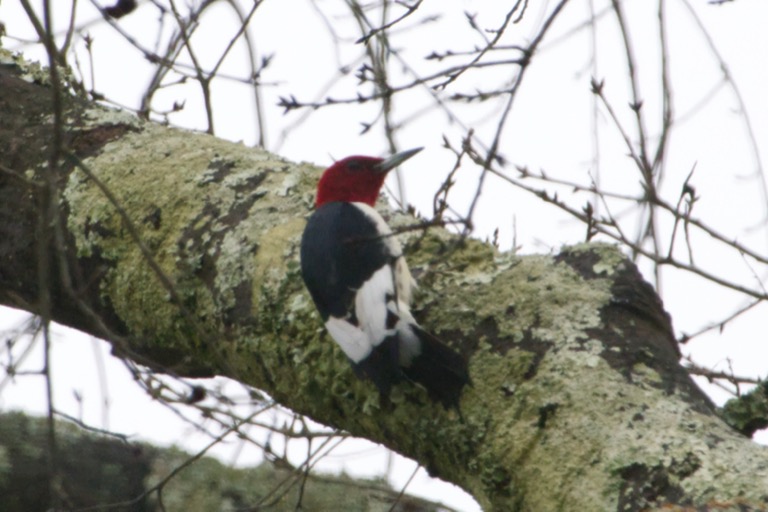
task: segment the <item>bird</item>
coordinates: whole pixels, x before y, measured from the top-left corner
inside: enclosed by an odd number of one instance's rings
[[[397,153],[386,159],[366,156],[351,156],[335,162],[324,171],[318,182],[314,211],[309,218],[301,239],[300,256],[302,277],[327,331],[349,360],[357,377],[372,381],[383,396],[388,396],[393,386],[403,381],[415,382],[425,388],[431,400],[441,403],[446,409],[458,407],[462,390],[470,381],[466,360],[417,323],[410,311],[412,290],[415,285],[399,243],[391,229],[374,207],[386,177],[390,171],[423,149],[416,148]]]

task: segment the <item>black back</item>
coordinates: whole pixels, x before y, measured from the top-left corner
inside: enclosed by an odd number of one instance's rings
[[[375,221],[367,216],[353,204],[342,202],[325,203],[313,213],[309,220],[301,241],[301,266],[303,279],[324,321],[331,315],[343,319],[353,308],[355,292],[373,273],[384,265],[393,262],[399,255],[392,254],[388,244],[384,243],[377,230]]]

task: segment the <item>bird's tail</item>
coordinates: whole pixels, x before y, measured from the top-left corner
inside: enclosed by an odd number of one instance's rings
[[[464,386],[470,383],[467,364],[464,358],[444,344],[438,339],[414,323],[409,326],[418,337],[420,342],[420,353],[412,359],[409,365],[403,368],[404,374],[411,380],[423,385],[427,390],[431,399],[442,403],[446,409],[452,407],[458,408],[460,395]]]

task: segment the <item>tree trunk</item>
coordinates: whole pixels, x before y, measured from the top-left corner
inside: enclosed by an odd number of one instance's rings
[[[423,325],[468,358],[473,383],[462,395],[460,413],[430,402],[424,390],[408,383],[396,387],[389,399],[382,399],[371,384],[357,380],[342,354],[326,334],[298,274],[298,244],[319,172],[314,166],[292,164],[268,153],[200,134],[143,122],[130,115],[66,96],[63,103],[63,151],[55,169],[49,163],[54,126],[50,108],[52,88],[21,62],[0,69],[0,303],[34,312],[45,311],[48,293],[52,319],[109,340],[117,353],[164,372],[188,376],[225,375],[265,391],[285,406],[322,422],[385,445],[422,463],[432,474],[470,491],[486,510],[641,510],[690,506],[702,509],[765,509],[768,505],[768,452],[725,426],[680,364],[670,322],[658,298],[633,265],[613,246],[586,244],[566,248],[556,256],[518,256],[435,229],[405,230],[401,240],[420,287],[413,313]],[[52,198],[57,207],[50,222],[38,223],[39,211]],[[389,214],[390,224],[402,227],[418,223],[403,214]],[[43,282],[38,278],[42,268],[51,276]]]

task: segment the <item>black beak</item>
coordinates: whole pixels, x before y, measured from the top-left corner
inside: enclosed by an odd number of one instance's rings
[[[379,163],[374,166],[374,170],[381,173],[385,173],[400,165],[402,163],[422,150],[424,147],[420,147],[397,153]]]

